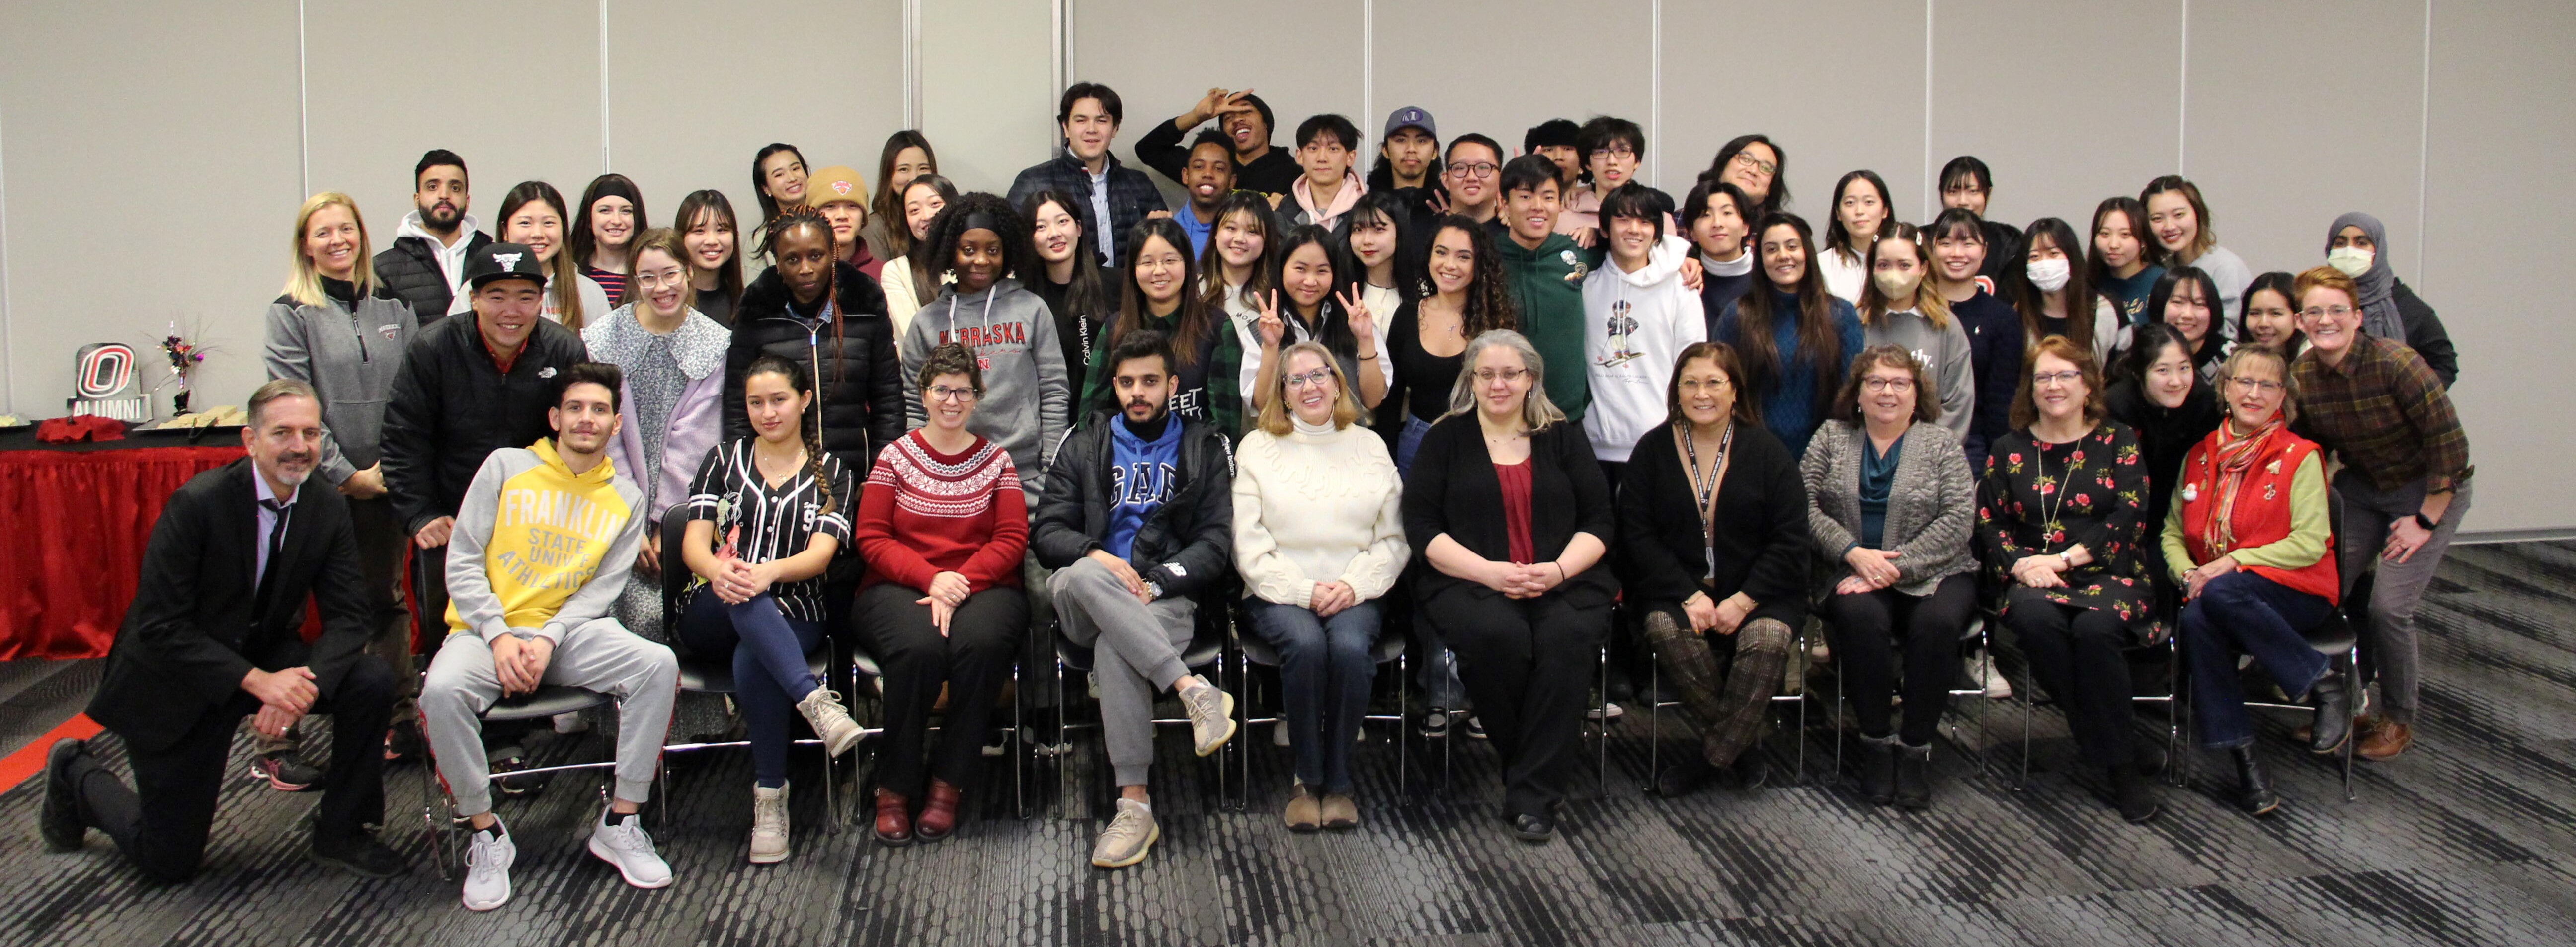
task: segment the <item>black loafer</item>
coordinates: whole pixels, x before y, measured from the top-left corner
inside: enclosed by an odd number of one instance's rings
[[[59,852],[82,848],[87,828],[80,818],[77,791],[72,781],[71,769],[87,752],[85,740],[62,738],[49,747],[45,789],[39,817],[40,834],[48,849]]]
[[[1684,756],[1668,764],[1657,774],[1654,784],[1656,795],[1666,798],[1677,798],[1695,791],[1715,775],[1715,771],[1697,756]]]
[[[401,876],[408,872],[408,863],[402,856],[369,835],[362,835],[350,841],[328,845],[317,840],[311,849],[310,856],[315,862],[340,869],[364,877],[381,879]]]
[[[1549,841],[1553,837],[1554,825],[1552,817],[1542,814],[1523,813],[1512,816],[1510,820],[1511,830],[1515,837],[1525,842],[1542,843]]]

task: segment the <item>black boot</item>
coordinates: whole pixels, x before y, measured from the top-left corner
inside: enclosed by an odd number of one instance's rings
[[[2248,813],[2258,817],[2270,814],[2279,807],[2280,801],[2252,745],[2235,747],[2231,751],[2238,776],[2238,805]]]
[[[1715,770],[1696,754],[1680,754],[1666,764],[1654,781],[1657,795],[1667,798],[1675,798],[1689,794],[1702,786],[1715,774]]]
[[[1730,770],[1732,783],[1736,790],[1749,792],[1761,789],[1767,782],[1770,775],[1770,763],[1760,747],[1748,749],[1739,755]]]
[[[1928,773],[1931,747],[1927,744],[1922,746],[1904,745],[1897,747],[1894,754],[1894,803],[1901,808],[1919,811],[1929,808],[1930,800]]]
[[[1873,805],[1887,805],[1895,800],[1897,738],[1892,734],[1885,737],[1861,737],[1860,776],[1863,793]]]
[[[2108,773],[2117,807],[2123,819],[2133,824],[2142,824],[2155,818],[2161,810],[2154,796],[2149,778],[2141,774],[2134,764],[2108,766]]]
[[[2340,752],[2351,735],[2352,715],[2351,696],[2346,684],[2348,662],[2346,658],[2338,657],[2332,661],[2327,671],[2310,688],[2309,703],[2316,709],[2309,746],[2311,752],[2322,755]]]

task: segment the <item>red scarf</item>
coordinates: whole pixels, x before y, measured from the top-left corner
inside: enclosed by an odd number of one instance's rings
[[[2236,546],[2232,523],[2233,506],[2247,474],[2258,457],[2264,454],[2270,442],[2283,428],[2282,416],[2277,413],[2264,426],[2249,434],[2238,436],[2234,434],[2234,420],[2223,421],[2216,435],[2212,459],[2216,470],[2212,486],[2217,492],[2216,502],[2209,506],[2209,518],[2203,532],[2217,553],[2223,554]]]

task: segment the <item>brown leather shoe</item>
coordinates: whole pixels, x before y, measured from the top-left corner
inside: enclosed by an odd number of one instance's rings
[[[902,847],[913,841],[913,828],[908,801],[905,797],[884,789],[878,789],[874,797],[875,819],[873,830],[875,838],[880,844],[890,847]]]
[[[959,788],[934,778],[930,783],[926,802],[913,825],[915,837],[923,843],[937,842],[949,836],[955,827],[962,794]]]
[[[2364,759],[2376,762],[2390,759],[2402,753],[2411,745],[2412,735],[2410,725],[2375,717],[2368,718],[2357,737],[2362,741],[2356,748],[2356,753]]]
[[[1287,828],[1296,832],[1313,832],[1321,827],[1320,800],[1303,784],[1292,787],[1292,794],[1284,807],[1283,820]]]

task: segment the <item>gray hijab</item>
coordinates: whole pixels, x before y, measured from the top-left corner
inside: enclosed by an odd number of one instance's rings
[[[2364,313],[2363,330],[2373,336],[2402,343],[2407,339],[2402,319],[2393,300],[2395,276],[2389,261],[2384,225],[2374,215],[2351,211],[2336,218],[2328,232],[2327,245],[2346,227],[2358,227],[2366,234],[2374,249],[2371,268],[2355,279],[2359,293],[2358,302]]]

